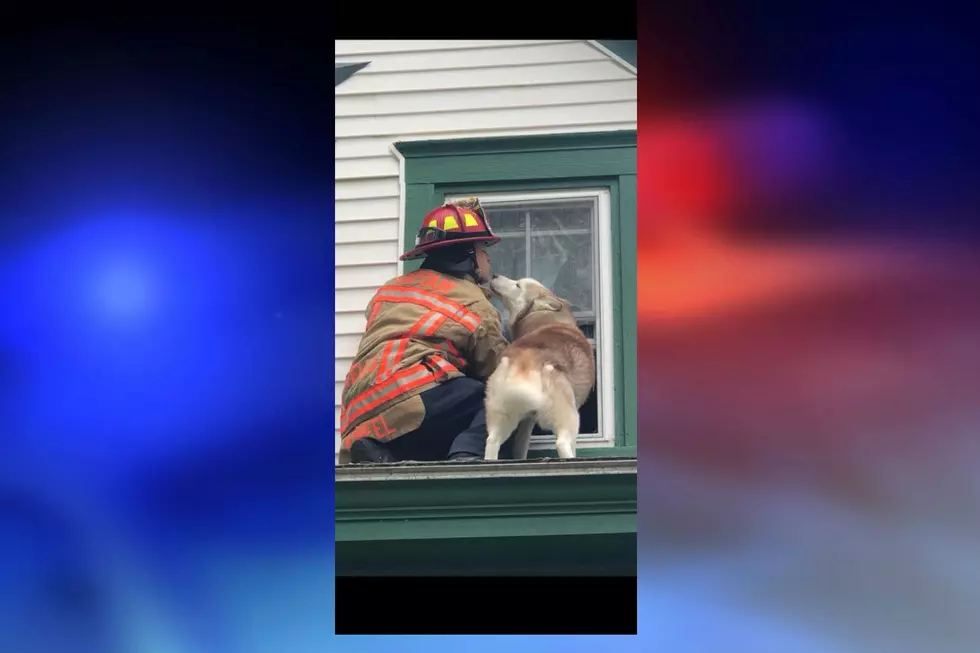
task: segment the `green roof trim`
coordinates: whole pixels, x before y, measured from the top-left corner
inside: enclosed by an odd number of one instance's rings
[[[595,41],[637,69],[637,42],[634,38],[633,40],[598,40]]]
[[[636,534],[636,458],[590,459],[515,461],[483,461],[471,463],[405,463],[393,465],[349,465],[335,468],[335,542],[363,542],[385,540],[439,540],[463,538]]]
[[[401,141],[393,144],[406,159],[413,159],[438,156],[451,156],[501,154],[522,154],[533,151],[542,152],[557,152],[571,150],[588,150],[604,148],[635,148],[637,144],[637,130],[606,131],[550,134],[525,136],[510,136],[460,139],[445,139],[414,141]]]
[[[354,74],[366,66],[371,62],[362,62],[360,63],[345,64],[341,63],[335,63],[335,88],[351,77]]]
[[[425,576],[510,577],[517,576],[635,576],[637,572],[637,542],[635,533],[611,533],[605,534],[546,535],[519,537],[496,537],[385,541],[336,542],[336,576],[414,577]]]

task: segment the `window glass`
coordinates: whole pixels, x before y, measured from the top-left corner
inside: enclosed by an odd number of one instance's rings
[[[494,272],[512,278],[533,277],[571,304],[580,328],[595,348],[598,277],[595,258],[597,211],[596,200],[592,198],[497,203],[482,201],[493,230],[502,240],[490,250]],[[598,383],[581,410],[580,434],[594,434],[598,432]],[[506,311],[498,299],[493,299],[495,306],[501,311],[506,338],[511,339]],[[548,433],[536,428],[534,433],[539,435]]]

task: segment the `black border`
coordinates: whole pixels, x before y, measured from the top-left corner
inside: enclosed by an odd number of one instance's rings
[[[443,6],[408,3],[386,5],[381,12],[378,4],[343,1],[334,4],[334,39],[423,39],[440,38],[450,40],[521,39],[637,39],[637,0],[616,0],[602,3],[601,7],[591,6],[589,11],[576,10],[567,5],[557,8],[550,6],[535,7],[515,0],[500,0],[491,6],[479,4]]]
[[[637,631],[637,579],[636,575],[604,577],[368,577],[337,576],[335,580],[335,633],[341,635],[635,635]]]

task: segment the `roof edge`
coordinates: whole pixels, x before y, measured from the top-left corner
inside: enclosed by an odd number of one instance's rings
[[[363,61],[365,62],[347,63],[335,63],[335,88],[340,85],[354,74],[368,65],[371,61]]]
[[[588,40],[588,43],[608,56],[624,68],[635,75],[637,72],[637,63],[638,57],[637,42],[634,38],[633,40]]]
[[[411,540],[544,535],[635,533],[637,496],[636,459],[596,460],[586,461],[531,461],[363,466],[376,468],[373,474],[349,468],[338,468],[335,489],[335,538],[337,542],[377,540]]]
[[[335,467],[336,482],[423,480],[508,477],[575,476],[601,474],[637,474],[637,461],[635,457],[600,458],[516,460],[478,461],[460,463],[456,461],[419,463],[411,462],[388,464],[355,464]]]

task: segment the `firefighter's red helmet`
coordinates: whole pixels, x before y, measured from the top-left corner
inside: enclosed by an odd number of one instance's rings
[[[487,245],[493,245],[501,240],[493,234],[486,216],[476,197],[443,205],[431,211],[424,217],[422,225],[417,235],[414,248],[402,255],[401,261],[423,258],[431,251],[438,248],[465,243],[481,242]]]

